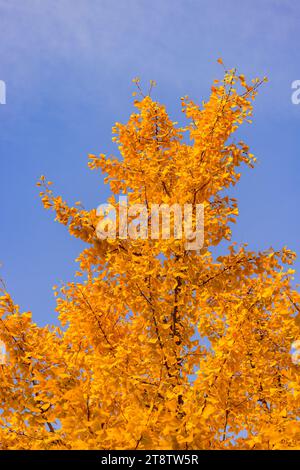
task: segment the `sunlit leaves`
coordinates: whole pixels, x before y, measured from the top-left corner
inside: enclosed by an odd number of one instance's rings
[[[1,402],[0,429],[1,449],[216,449],[229,448],[256,449],[300,448],[299,414],[300,394],[299,365],[293,364],[290,352],[292,342],[299,339],[300,295],[290,287],[294,271],[285,267],[293,263],[295,254],[286,248],[255,253],[231,243],[227,252],[215,259],[213,250],[221,241],[231,239],[231,225],[238,217],[237,201],[230,197],[227,190],[240,180],[243,164],[253,167],[255,160],[247,145],[231,138],[241,123],[249,121],[252,113],[252,102],[262,81],[256,79],[250,83],[233,69],[226,70],[223,80],[214,80],[209,99],[200,107],[187,97],[181,98],[184,122],[180,125],[170,118],[164,106],[150,98],[153,82],[147,95],[143,91],[139,79],[133,79],[138,89],[134,103],[135,109],[126,124],[117,122],[113,129],[113,139],[122,157],[90,156],[89,167],[103,171],[112,193],[108,203],[115,205],[118,194],[129,194],[129,204],[203,203],[205,211],[205,243],[200,253],[185,250],[183,241],[178,239],[114,240],[99,240],[96,235],[97,217],[95,210],[87,211],[79,201],[72,206],[54,193],[44,175],[38,184],[44,208],[54,210],[58,222],[68,227],[70,234],[86,242],[88,247],[78,256],[80,281],[54,288],[58,316],[63,328],[39,327],[33,323],[29,313],[23,314],[5,291],[0,298],[0,338],[7,347],[7,364],[0,367],[1,378],[0,397]]]

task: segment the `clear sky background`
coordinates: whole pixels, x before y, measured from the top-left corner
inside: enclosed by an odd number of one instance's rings
[[[56,0],[0,0],[0,79],[7,83],[7,105],[0,105],[0,207],[0,259],[2,266],[0,272],[16,302],[25,310],[32,310],[34,320],[41,324],[56,322],[56,316],[52,285],[72,280],[76,269],[75,259],[84,246],[81,242],[70,237],[66,229],[53,221],[53,214],[42,209],[35,184],[42,173],[55,184],[53,189],[71,204],[80,199],[88,209],[105,201],[108,194],[100,174],[87,169],[87,153],[117,153],[111,141],[111,128],[115,121],[125,122],[132,111],[132,77],[140,76],[145,85],[152,78],[158,83],[153,95],[165,104],[174,120],[181,120],[180,97],[187,94],[197,102],[208,98],[212,79],[222,77],[222,69],[216,61],[220,55],[228,67],[235,67],[248,78],[268,76],[270,81],[261,88],[255,104],[254,123],[243,127],[240,134],[260,161],[254,170],[244,170],[240,183],[231,193],[239,202],[240,215],[232,237],[239,242],[248,242],[251,249],[279,248],[286,245],[300,254],[299,238],[300,168],[300,107],[291,103],[291,83],[300,78],[300,2],[293,0]],[[295,280],[300,281],[299,272]]]

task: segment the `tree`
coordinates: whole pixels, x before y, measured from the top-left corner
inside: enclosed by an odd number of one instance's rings
[[[91,156],[89,166],[105,173],[112,192],[109,202],[116,206],[118,194],[128,194],[129,206],[137,203],[204,204],[205,212],[204,245],[200,251],[186,250],[184,239],[98,239],[96,230],[99,219],[96,210],[87,211],[81,206],[69,207],[61,197],[56,197],[43,176],[39,183],[44,206],[55,211],[57,220],[69,229],[70,234],[86,242],[87,247],[78,258],[81,281],[71,282],[56,290],[57,306],[61,327],[40,327],[32,322],[30,313],[21,313],[4,288],[1,299],[0,339],[7,345],[8,363],[1,366],[1,388],[0,440],[2,449],[267,449],[300,448],[299,400],[300,394],[299,365],[293,363],[290,351],[292,342],[299,339],[299,327],[295,318],[299,310],[300,295],[292,287],[294,253],[286,248],[255,253],[232,242],[230,225],[238,215],[237,202],[227,195],[227,190],[239,180],[241,163],[253,167],[255,159],[243,142],[229,142],[231,135],[252,114],[252,101],[262,81],[255,79],[249,86],[244,77],[231,70],[225,72],[223,80],[214,82],[209,100],[200,107],[186,97],[182,99],[182,109],[188,123],[182,128],[170,119],[164,106],[141,94],[135,101],[136,110],[125,125],[116,122],[113,131],[122,159]],[[224,240],[228,241],[229,251],[215,259],[214,248]]]

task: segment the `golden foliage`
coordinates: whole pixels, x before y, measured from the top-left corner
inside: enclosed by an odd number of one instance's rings
[[[0,338],[7,346],[8,362],[1,366],[0,400],[3,411],[0,415],[0,440],[2,449],[268,449],[300,448],[299,400],[300,396],[299,366],[292,363],[290,351],[291,343],[299,338],[299,325],[294,320],[300,298],[291,286],[292,270],[285,267],[293,262],[295,255],[287,249],[255,253],[231,243],[227,254],[214,259],[212,252],[214,246],[231,237],[230,223],[234,221],[238,213],[236,200],[230,198],[223,192],[240,179],[239,167],[243,163],[252,167],[255,160],[244,143],[229,142],[230,137],[242,122],[249,120],[259,80],[246,84],[245,77],[232,70],[225,72],[224,80],[214,82],[209,100],[200,107],[186,97],[182,99],[182,108],[188,124],[181,128],[170,119],[164,106],[145,96],[135,101],[136,112],[131,115],[127,124],[116,123],[113,131],[122,159],[90,155],[90,168],[103,170],[112,192],[111,203],[116,204],[116,194],[129,194],[129,203],[203,203],[205,207],[205,244],[200,253],[185,250],[183,240],[98,240],[96,236],[97,215],[95,210],[87,211],[78,203],[71,207],[60,197],[56,197],[43,176],[39,184],[44,207],[55,211],[57,220],[68,227],[70,234],[86,242],[88,246],[78,258],[83,282],[72,282],[55,291],[61,328],[38,327],[27,313],[22,314],[7,293],[3,292],[0,303]]]

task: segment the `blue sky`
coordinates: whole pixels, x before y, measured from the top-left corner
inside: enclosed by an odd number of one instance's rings
[[[7,89],[7,104],[0,106],[0,156],[1,160],[0,187],[1,220],[0,239],[0,272],[16,302],[25,310],[32,310],[34,320],[41,324],[55,322],[56,316],[52,285],[72,279],[76,268],[75,259],[83,247],[79,241],[70,237],[66,229],[53,221],[53,215],[42,208],[35,183],[42,173],[55,183],[55,191],[72,203],[80,199],[89,209],[106,200],[108,193],[101,176],[87,169],[87,153],[117,152],[111,141],[111,128],[115,121],[126,121],[132,110],[132,78],[139,75],[145,84],[152,78],[158,82],[153,96],[165,103],[174,121],[181,119],[180,96],[188,94],[197,102],[208,98],[212,79],[221,77],[223,71],[216,61],[220,55],[228,67],[236,67],[249,78],[267,75],[270,81],[261,89],[255,105],[254,124],[243,127],[240,134],[260,161],[254,170],[245,170],[239,185],[231,194],[238,198],[240,213],[239,220],[232,237],[239,242],[247,242],[252,249],[279,248],[285,245],[299,252],[300,157],[299,152],[300,107],[291,103],[291,83],[300,78],[300,50],[297,39],[300,32],[300,3],[293,0],[222,0],[117,0],[0,0],[0,79],[5,81]]]

